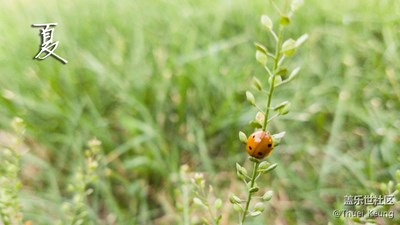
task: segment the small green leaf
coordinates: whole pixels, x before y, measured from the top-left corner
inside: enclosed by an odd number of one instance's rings
[[[200,184],[204,182],[204,174],[202,173],[198,173],[200,172],[194,174],[194,181],[196,184]]]
[[[291,10],[294,12],[295,11],[300,7],[301,7],[302,4],[303,6],[304,1],[302,0],[292,0],[291,6]]]
[[[219,224],[220,220],[222,219],[222,215],[219,215],[217,219],[217,223],[215,224]]]
[[[241,203],[241,199],[235,195],[233,194],[231,194],[229,199],[232,204],[240,204]]]
[[[279,164],[275,163],[271,165],[266,169],[265,170],[261,170],[258,172],[264,173],[264,174],[269,172],[273,170],[277,167],[277,165]]]
[[[250,125],[255,128],[257,129],[262,128],[262,125],[259,121],[253,120],[249,122],[249,126]]]
[[[265,208],[265,207],[264,203],[260,202],[258,202],[254,207],[254,211],[258,211],[263,212]]]
[[[243,212],[244,210],[240,204],[234,204],[233,207],[235,211],[239,212]]]
[[[267,168],[266,172],[268,172],[274,170],[278,165],[279,164],[275,163],[273,164]]]
[[[205,225],[211,225],[207,218],[205,217],[201,217],[202,223]]]
[[[297,45],[296,46],[296,41],[292,39],[290,39],[286,40],[282,45],[282,49],[281,52],[286,56],[288,57],[289,56],[293,55],[295,53]]]
[[[254,187],[250,188],[249,192],[251,193],[255,193],[255,192],[259,191],[259,187]]]
[[[263,124],[265,119],[265,115],[264,113],[259,111],[259,113],[258,111],[255,117],[255,120],[259,122],[261,124]]]
[[[290,101],[285,101],[283,102],[278,105],[274,107],[274,111],[277,111],[283,108],[290,103],[288,102]]]
[[[269,191],[267,191],[262,197],[263,201],[265,201],[265,202],[270,200],[271,199],[273,195],[273,191],[271,190]]]
[[[263,89],[261,82],[255,77],[253,77],[253,83],[257,90],[262,91]]]
[[[275,79],[274,83],[274,87],[275,87],[279,86],[282,82],[282,77],[278,75],[274,76],[271,76],[268,81],[269,81],[270,85],[272,82],[273,77]]]
[[[279,115],[284,115],[288,113],[290,109],[291,104],[289,103],[291,102],[285,101],[283,102],[274,108],[274,110],[278,112]]]
[[[262,213],[259,211],[252,211],[254,212],[250,212],[249,216],[254,217],[258,216]]]
[[[261,24],[269,30],[272,30],[273,26],[272,20],[266,15],[262,15],[261,18]]]
[[[254,157],[250,156],[249,155],[248,159],[253,162],[255,163],[259,163],[262,162],[258,159]]]
[[[366,219],[365,222],[366,222],[365,225],[372,225],[377,224],[377,220],[376,222],[375,218],[369,218],[371,219]],[[390,208],[386,209],[386,210],[390,210],[388,209]],[[385,209],[385,206],[384,207]]]
[[[261,170],[267,169],[271,164],[270,163],[266,161],[262,161],[259,165],[258,168],[259,172]]]
[[[204,207],[206,207],[202,200],[196,197],[194,197],[193,200],[194,205]]]
[[[251,105],[255,105],[255,100],[254,96],[250,91],[246,91],[246,96],[247,100]]]
[[[281,68],[276,74],[276,75],[285,76],[287,75],[288,71],[286,68]]]
[[[397,180],[399,180],[400,182],[400,170],[397,170],[396,172],[396,176]]]
[[[400,183],[399,183],[395,186],[397,186],[397,189],[400,193]]]
[[[85,195],[86,193],[86,197],[87,196],[91,195],[94,191],[93,188],[89,188],[88,190],[87,188]]]
[[[256,59],[260,64],[265,66],[267,62],[268,59],[267,55],[263,52],[259,50],[256,50]]]
[[[183,210],[183,205],[181,203],[177,202],[176,205],[176,209],[180,212],[184,211]]]
[[[289,82],[291,81],[297,76],[299,71],[300,71],[301,67],[296,67],[291,73],[288,78],[289,79],[287,79],[283,82]]]
[[[279,86],[282,82],[282,77],[280,76],[276,76],[275,79],[274,85],[275,87]]]
[[[247,144],[247,137],[245,133],[241,131],[239,131],[239,139],[242,143]]]
[[[382,193],[386,193],[388,189],[388,188],[387,184],[383,183],[382,184],[381,182],[380,187]]]
[[[218,210],[222,207],[222,200],[218,198],[217,198],[214,203],[214,207],[217,211]]]
[[[280,25],[285,26],[286,26],[290,24],[290,18],[286,15],[281,15],[279,22],[280,22]]]
[[[268,52],[267,48],[265,46],[258,42],[254,42],[254,44],[257,50],[258,50],[264,53],[265,54],[269,53]]]
[[[282,139],[285,135],[286,132],[284,131],[276,134],[274,134],[272,136],[273,146],[275,147],[279,145]]]
[[[243,168],[242,167],[239,163],[234,164],[236,165],[236,170],[239,171]]]
[[[295,46],[298,47],[304,43],[308,38],[309,37],[308,34],[303,34],[303,35],[299,37],[296,41]]]
[[[237,170],[237,175],[240,180],[245,180],[246,178],[243,174],[238,171]]]
[[[239,164],[237,163],[236,162],[236,166],[237,174],[240,175],[247,176],[247,170]]]

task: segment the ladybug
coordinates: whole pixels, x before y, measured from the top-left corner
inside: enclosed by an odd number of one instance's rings
[[[264,131],[260,130],[253,133],[249,136],[247,141],[246,150],[249,155],[258,159],[262,159],[269,155],[272,151],[274,147],[271,135],[266,131]]]

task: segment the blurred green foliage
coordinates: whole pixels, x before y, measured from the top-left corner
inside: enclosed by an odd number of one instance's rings
[[[194,170],[207,172],[222,195],[234,179],[235,162],[246,159],[244,147],[236,137],[239,130],[250,132],[252,128],[246,123],[257,113],[246,104],[245,90],[251,85],[253,75],[266,84],[267,76],[255,61],[254,41],[268,42],[259,22],[260,15],[264,13],[276,18],[271,3],[265,0],[248,1],[212,0],[198,1],[181,0],[127,1],[19,1],[3,0],[0,12],[0,72],[0,128],[7,131],[10,119],[16,116],[23,118],[27,125],[27,143],[31,149],[22,159],[23,188],[21,198],[25,218],[37,224],[50,224],[63,213],[59,206],[68,195],[66,188],[77,167],[83,163],[85,143],[94,137],[102,141],[105,158],[109,171],[105,171],[89,201],[91,209],[90,215],[97,224],[179,224],[179,211],[175,210],[174,186],[180,165],[186,163]],[[398,56],[400,39],[400,2],[396,0],[317,1],[309,0],[297,12],[295,21],[288,28],[294,38],[307,32],[310,36],[293,66],[303,65],[300,74],[284,93],[277,91],[276,104],[287,98],[292,102],[291,113],[272,124],[273,129],[286,131],[285,139],[270,159],[280,164],[268,185],[277,194],[271,201],[272,208],[256,224],[274,223],[293,224],[344,224],[331,216],[332,210],[343,206],[343,196],[349,194],[367,194],[379,189],[379,183],[393,178],[395,170],[399,168],[400,124],[400,60]],[[32,60],[39,48],[39,29],[30,27],[32,23],[57,22],[54,39],[61,42],[55,52],[70,62],[65,65],[50,57],[43,61]],[[399,217],[385,224],[400,224]]]

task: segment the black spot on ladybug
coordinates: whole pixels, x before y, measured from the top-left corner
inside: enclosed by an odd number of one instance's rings
[[[252,150],[252,148],[253,147],[249,146],[249,149]]]
[[[262,155],[262,153],[260,152],[258,152],[258,155]]]
[[[268,147],[272,147],[272,144],[268,144]]]
[[[255,135],[251,136],[254,138],[255,138]]]

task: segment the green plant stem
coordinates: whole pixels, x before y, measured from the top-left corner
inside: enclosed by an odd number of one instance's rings
[[[207,202],[205,202],[206,206],[207,209],[210,216],[212,220],[212,224],[214,225],[218,225],[217,224],[216,220],[217,222],[216,216],[215,218],[210,207],[209,203]]]
[[[241,221],[241,225],[243,225],[244,221],[245,221],[246,217],[249,207],[252,197],[252,193],[250,191],[254,186],[257,175],[257,170],[260,162],[254,162],[253,171],[251,179],[250,187],[248,193],[248,197],[246,203],[245,209],[243,213]]]
[[[200,191],[201,196],[199,196],[205,205],[212,221],[213,225],[217,225],[217,221],[216,216],[214,216],[210,207],[210,205],[207,199],[207,196],[205,191],[203,187],[199,186],[198,187]]]
[[[279,64],[279,60],[281,56],[281,50],[282,42],[283,30],[281,26],[279,29],[279,32],[277,40],[276,50],[274,60],[274,64],[272,73],[272,77],[269,89],[268,97],[267,102],[267,106],[265,114],[264,123],[262,129],[264,131],[266,130],[268,123],[269,114],[272,98],[273,93],[275,86],[275,82],[276,72],[278,68]]]
[[[214,217],[214,216],[211,209],[209,204],[207,204],[208,211],[211,217],[213,225],[218,225],[216,217]]]
[[[182,196],[183,200],[182,201],[184,205],[183,210],[183,224],[186,225],[190,225],[189,212],[189,207],[190,209],[189,202],[189,188],[187,184],[185,182],[182,186]]]
[[[279,115],[279,113],[278,113],[274,115],[267,121],[269,122],[278,117]]]

